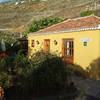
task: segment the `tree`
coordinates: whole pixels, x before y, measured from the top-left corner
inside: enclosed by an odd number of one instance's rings
[[[66,19],[58,18],[45,18],[37,21],[33,21],[33,23],[29,26],[28,31],[28,33],[33,32],[35,32],[41,29],[43,29],[50,26],[54,24],[56,24],[65,20]]]

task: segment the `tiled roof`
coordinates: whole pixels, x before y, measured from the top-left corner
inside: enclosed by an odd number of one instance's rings
[[[73,19],[69,19],[63,22],[56,24],[44,29],[40,30],[36,32],[33,33],[46,33],[51,32],[62,31],[76,29],[83,28],[96,27],[100,24],[100,17],[98,17],[94,15],[89,15],[91,16],[82,17]]]

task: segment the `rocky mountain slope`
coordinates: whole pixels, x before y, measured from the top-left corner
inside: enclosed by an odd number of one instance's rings
[[[38,20],[42,18],[49,17],[55,17],[68,18],[72,18],[80,16],[80,13],[87,10],[99,10],[97,11],[99,12],[100,7],[100,0],[30,0],[30,3],[29,0],[27,0],[23,2],[17,2],[19,3],[13,2],[14,3],[9,2],[11,3],[0,4],[0,28],[1,30],[6,29],[6,30],[9,29],[14,29],[19,27],[19,30],[21,27],[21,29],[26,26],[30,24],[33,20]],[[98,12],[98,15],[99,15],[99,13]]]

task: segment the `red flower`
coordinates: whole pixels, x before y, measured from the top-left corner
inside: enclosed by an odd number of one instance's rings
[[[7,57],[9,56],[5,53],[1,53],[3,54],[0,54],[0,57]]]

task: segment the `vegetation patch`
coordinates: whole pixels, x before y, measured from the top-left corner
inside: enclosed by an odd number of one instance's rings
[[[48,27],[61,22],[67,19],[63,18],[54,18],[48,17],[50,18],[44,18],[40,20],[36,21],[33,21],[31,25],[29,25],[28,30],[23,32],[23,36],[26,37],[28,33],[35,32],[37,31]]]
[[[100,79],[100,58],[99,58],[95,60],[90,64],[89,70],[88,68],[90,75],[90,77],[96,79]]]
[[[65,89],[65,88],[68,84],[68,77],[70,76],[70,72],[67,69],[66,64],[63,63],[61,58],[56,56],[56,55],[49,54],[45,54],[42,52],[36,52],[38,53],[34,54],[32,59],[29,59],[25,56],[20,53],[17,54],[15,58],[5,57],[1,56],[0,59],[0,76],[1,74],[0,80],[0,84],[3,88],[7,89],[8,92],[12,87],[16,87],[17,94],[15,91],[16,95],[20,95],[18,94],[21,90],[22,92],[22,97],[24,97],[25,93],[31,93],[35,95],[46,95],[50,94],[57,93]],[[19,89],[20,87],[20,91]],[[12,91],[11,93],[13,93]],[[13,98],[14,100],[14,97]]]
[[[92,14],[95,14],[95,12],[91,11],[85,11],[81,13],[80,14],[81,17],[88,16]]]

